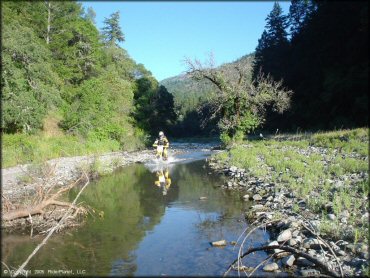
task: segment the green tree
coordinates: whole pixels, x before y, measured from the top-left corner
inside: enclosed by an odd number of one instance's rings
[[[164,86],[159,86],[154,96],[153,101],[153,108],[152,114],[150,118],[150,125],[152,134],[156,134],[160,130],[165,130],[167,134],[171,132],[169,128],[175,122],[176,118],[176,114],[174,110],[174,104],[173,95],[168,92]]]
[[[316,3],[311,0],[291,0],[291,4],[289,8],[289,14],[288,16],[290,28],[290,33],[292,37],[293,37],[298,34],[307,23],[309,20],[311,16],[316,9]]]
[[[120,11],[114,12],[116,13],[111,14],[109,18],[105,18],[104,22],[105,26],[102,29],[102,33],[106,42],[110,44],[113,44],[118,45],[118,42],[123,42],[125,41],[125,37],[123,33],[119,24],[120,15]]]
[[[251,83],[248,72],[248,68],[242,64],[235,64],[237,75],[223,69],[215,69],[213,65],[212,59],[205,65],[198,61],[192,61],[187,58],[186,62],[188,66],[188,73],[196,80],[202,80],[206,79],[212,82],[215,88],[215,93],[207,103],[209,111],[209,115],[205,120],[207,121],[219,117],[218,125],[222,133],[221,138],[224,143],[228,143],[232,141],[237,141],[243,138],[245,134],[253,130],[264,123],[265,111],[267,106],[272,106],[275,111],[281,113],[289,108],[291,91],[285,90],[282,86],[282,82],[276,82],[269,76],[265,77],[262,75],[258,76],[257,80]]]
[[[50,51],[43,44],[42,40],[38,38],[31,28],[30,28],[15,23],[3,26],[2,71],[2,97],[3,109],[2,128],[7,132],[29,132],[42,127],[42,120],[48,109],[61,105],[60,90],[61,82],[56,73],[53,71]]]
[[[84,18],[89,21],[91,21],[95,26],[96,22],[95,20],[96,16],[96,13],[92,7],[88,7],[88,8],[85,14]]]
[[[174,104],[173,95],[169,93],[164,86],[159,86],[157,81],[151,76],[138,79],[135,84],[137,84],[134,99],[135,109],[133,115],[138,125],[144,130],[153,135],[157,134],[159,130],[163,130],[167,131],[171,125],[176,121],[176,114],[174,110]]]
[[[272,10],[266,19],[266,24],[265,29],[260,39],[259,39],[255,54],[255,59],[253,71],[253,79],[256,80],[260,73],[267,75],[271,75],[273,79],[280,80],[284,74],[283,75],[282,69],[284,69],[285,63],[284,58],[288,50],[289,44],[286,28],[288,27],[287,16],[283,15],[283,11],[279,4],[275,2]]]
[[[133,99],[133,89],[131,83],[122,79],[114,72],[108,72],[99,77],[88,80],[83,83],[75,90],[73,103],[65,109],[64,118],[62,122],[62,127],[67,131],[77,134],[81,134],[87,137],[94,137],[100,139],[111,139],[119,141],[123,143],[126,138],[133,135],[132,127],[129,116],[133,107],[132,103]]]

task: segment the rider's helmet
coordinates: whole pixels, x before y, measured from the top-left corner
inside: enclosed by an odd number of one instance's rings
[[[164,132],[162,131],[160,131],[159,134],[160,137],[164,136]]]

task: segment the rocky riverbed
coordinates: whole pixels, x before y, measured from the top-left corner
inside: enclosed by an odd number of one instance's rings
[[[43,201],[51,197],[53,193],[68,186],[75,181],[80,178],[82,173],[86,173],[91,180],[99,176],[111,173],[118,168],[133,163],[143,163],[154,158],[154,153],[151,149],[142,151],[128,152],[116,152],[100,155],[96,155],[72,157],[65,157],[53,159],[40,164],[32,164],[20,165],[10,168],[2,169],[2,205],[3,219],[5,213],[17,211],[25,209],[30,211]],[[62,206],[57,208],[48,205],[48,209],[27,218],[19,218],[8,221],[2,221],[2,227],[12,230],[25,229],[29,227],[37,232],[41,232],[45,231],[57,223],[68,207]],[[183,150],[172,149],[171,155],[183,152]],[[79,221],[73,220],[68,226],[77,226]],[[60,202],[65,199],[62,194],[56,201]],[[81,207],[79,211],[86,214],[85,208]]]
[[[242,200],[249,201],[253,204],[246,213],[246,218],[250,221],[256,220],[257,225],[265,223],[266,228],[271,232],[271,241],[269,245],[283,245],[295,248],[298,251],[309,255],[326,265],[328,269],[339,275],[352,276],[363,276],[367,274],[369,254],[367,241],[359,242],[354,235],[356,227],[348,221],[350,217],[358,217],[358,223],[368,223],[368,199],[362,197],[350,201],[360,203],[356,211],[343,210],[335,216],[332,209],[333,204],[328,202],[323,209],[324,213],[320,214],[309,209],[307,203],[324,193],[320,190],[313,190],[306,196],[302,196],[293,190],[287,188],[281,181],[272,178],[273,169],[265,164],[263,159],[259,159],[259,166],[269,170],[267,175],[263,177],[254,176],[249,170],[231,165],[228,161],[221,161],[213,157],[209,162],[210,167],[220,174],[228,177],[226,183],[221,187],[225,190],[239,190]],[[276,254],[274,261],[264,266],[264,271],[280,271],[280,269],[302,276],[317,276],[327,274],[311,261],[301,256],[287,252]],[[344,180],[350,186],[349,190],[354,190],[354,186],[359,182],[368,180],[368,172],[360,172],[338,176],[325,182],[329,182],[334,193],[336,189],[344,186]],[[306,155],[319,154],[324,160],[326,165],[330,164],[337,151],[331,152],[324,148],[310,146],[306,149],[288,147],[301,154]],[[341,231],[339,237],[321,232],[324,224],[330,225],[330,229],[337,229]],[[356,152],[341,156],[363,159]],[[273,253],[277,253],[282,250],[274,249]],[[368,224],[364,230],[368,235]]]
[[[11,200],[16,200],[33,193],[36,185],[44,184],[47,187],[63,186],[78,178],[83,170],[92,172],[93,171],[99,172],[99,174],[107,174],[112,172],[118,168],[133,163],[143,163],[154,158],[154,153],[150,150],[142,150],[144,151],[124,152],[113,152],[101,155],[95,155],[72,157],[65,157],[53,159],[40,164],[28,164],[15,166],[10,168],[2,169],[2,194]],[[174,154],[182,152],[181,150],[171,150],[171,153]]]

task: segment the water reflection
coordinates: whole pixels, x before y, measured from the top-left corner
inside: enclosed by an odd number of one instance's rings
[[[205,160],[184,164],[177,164],[173,167],[160,169],[153,173],[140,164],[127,167],[90,185],[81,197],[80,201],[90,205],[97,212],[104,212],[104,219],[94,215],[88,217],[86,225],[76,230],[52,236],[49,241],[31,261],[28,269],[62,269],[85,270],[88,276],[98,276],[117,275],[121,276],[176,275],[221,275],[228,264],[235,259],[236,252],[231,245],[221,249],[210,247],[209,242],[224,239],[229,242],[236,239],[247,225],[243,220],[242,213],[245,203],[240,201],[239,192],[226,192],[216,187],[222,183],[219,176],[208,175]],[[3,260],[8,266],[16,267],[22,263],[42,239],[41,237],[30,240],[28,235],[4,235],[2,249]],[[249,240],[253,245],[265,242],[268,238],[268,234],[258,233]],[[74,198],[78,191],[77,189],[70,194],[70,199]],[[256,260],[263,258],[263,254],[256,254]],[[207,197],[206,201],[199,199],[203,196]]]
[[[155,185],[161,189],[163,195],[167,195],[167,192],[168,190],[171,185],[171,179],[169,175],[169,172],[168,168],[162,167],[161,169],[156,172],[156,175],[157,179],[154,183]]]

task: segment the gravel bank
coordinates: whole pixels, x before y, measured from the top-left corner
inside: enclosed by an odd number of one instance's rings
[[[253,176],[248,169],[239,168],[228,163],[213,158],[208,161],[210,166],[218,173],[229,177],[222,187],[225,190],[239,190],[242,201],[251,202],[251,207],[246,213],[246,218],[260,224],[265,223],[271,235],[270,245],[277,245],[281,244],[292,247],[313,257],[326,264],[328,268],[340,274],[341,272],[346,276],[363,276],[368,274],[364,272],[369,266],[368,242],[360,242],[353,240],[354,226],[349,223],[349,218],[357,217],[360,224],[368,223],[368,197],[351,201],[362,204],[356,212],[345,210],[336,215],[332,212],[333,203],[328,202],[322,210],[324,214],[314,213],[306,206],[309,201],[319,197],[323,192],[314,190],[306,196],[300,196],[293,191],[287,189],[281,181],[272,179],[273,169],[269,168],[268,174],[264,177]],[[276,258],[274,262],[263,267],[265,271],[286,271],[303,276],[315,276],[325,274],[316,265],[304,258],[286,252]],[[329,182],[332,186],[332,194],[345,185],[349,186],[348,190],[353,190],[358,182],[366,181],[369,177],[367,172],[345,174],[323,182]],[[329,155],[326,148],[310,147],[306,149],[292,148],[298,153],[309,156],[313,154],[320,155],[327,165],[331,164],[333,154]],[[321,233],[323,224],[338,228],[344,232],[339,239],[327,234]],[[354,153],[344,155],[352,158],[367,159]],[[263,159],[259,159],[259,167],[268,168]],[[279,251],[275,248],[272,253]]]

